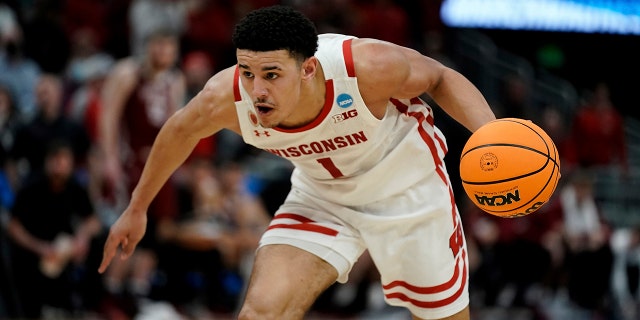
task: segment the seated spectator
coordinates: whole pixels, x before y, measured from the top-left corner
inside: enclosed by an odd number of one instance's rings
[[[160,268],[168,271],[169,284],[167,290],[171,295],[169,299],[188,309],[188,312],[202,311],[231,313],[238,305],[240,295],[248,279],[248,272],[260,235],[267,227],[270,217],[257,198],[246,193],[244,186],[244,174],[241,167],[231,166],[223,171],[217,171],[209,158],[194,158],[187,165],[187,178],[182,187],[182,215],[172,227],[159,228],[158,235],[168,251],[160,255]]]
[[[584,105],[578,110],[573,119],[571,146],[575,150],[570,150],[569,154],[575,158],[566,165],[576,165],[589,168],[600,168],[605,167],[618,169],[625,173],[628,169],[627,155],[624,127],[624,120],[621,114],[611,100],[609,86],[602,82],[596,85],[593,92]]]
[[[37,113],[36,117],[18,128],[11,153],[12,161],[19,166],[19,175],[21,180],[41,173],[43,166],[46,150],[46,146],[55,140],[66,140],[72,148],[77,169],[83,168],[90,145],[90,140],[83,126],[67,117],[63,111],[63,89],[61,80],[57,75],[46,74],[39,78],[36,90],[36,97]]]
[[[19,117],[26,120],[31,119],[36,112],[35,101],[34,96],[36,84],[41,72],[40,68],[36,62],[24,54],[23,32],[20,26],[17,22],[15,13],[7,6],[0,4],[0,19],[5,18],[4,22],[0,26],[0,81],[10,90],[14,93],[17,110]]]
[[[640,315],[640,226],[636,226],[629,227],[623,227],[614,231],[611,238],[611,246],[614,256],[614,260],[612,272],[612,280],[613,308],[617,319],[624,320],[638,319]]]
[[[584,310],[588,310],[593,316],[601,314],[608,298],[613,257],[609,243],[610,231],[595,200],[593,185],[593,178],[588,171],[580,170],[572,173],[567,184],[560,189],[559,199],[563,215],[564,227],[564,240],[566,244],[566,263],[567,289],[572,302]]]
[[[11,258],[13,278],[21,306],[22,313],[15,316],[31,319],[42,318],[45,306],[69,312],[68,315],[80,311],[97,302],[98,282],[87,269],[95,270],[95,258],[88,262],[92,241],[103,229],[95,213],[86,189],[73,178],[74,158],[70,144],[57,140],[48,145],[44,162],[44,174],[18,190],[8,226],[8,233],[12,243]],[[99,247],[95,247],[93,252],[99,254]]]

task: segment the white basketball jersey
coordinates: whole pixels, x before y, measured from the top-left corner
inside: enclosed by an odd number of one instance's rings
[[[336,34],[324,34],[319,36],[318,50],[315,55],[319,60],[326,78],[326,98],[324,107],[315,121],[297,129],[265,128],[259,125],[251,97],[242,86],[237,71],[234,82],[234,87],[237,111],[244,142],[290,160],[295,166],[291,181],[294,187],[329,201],[348,206],[362,205],[380,200],[400,193],[433,174],[438,174],[445,184],[447,180],[443,159],[446,152],[446,143],[440,131],[434,126],[432,109],[420,98],[406,99],[389,99],[384,119],[378,119],[371,114],[360,94],[351,51],[351,42],[354,37]]]

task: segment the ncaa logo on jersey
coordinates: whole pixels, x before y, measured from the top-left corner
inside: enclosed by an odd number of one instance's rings
[[[351,95],[344,93],[337,95],[336,102],[340,108],[347,108],[351,106],[353,103],[353,99]]]

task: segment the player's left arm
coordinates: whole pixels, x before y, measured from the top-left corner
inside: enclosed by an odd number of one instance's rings
[[[376,106],[378,102],[392,98],[413,98],[426,93],[446,112],[457,121],[473,132],[485,123],[495,119],[495,115],[484,97],[475,85],[460,73],[427,56],[423,55],[415,50],[386,42],[368,39],[359,39],[354,41],[352,49],[360,88],[366,103]]]

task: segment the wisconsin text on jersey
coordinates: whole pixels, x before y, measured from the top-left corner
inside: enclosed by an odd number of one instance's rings
[[[265,149],[268,151],[276,155],[287,158],[298,157],[305,155],[315,154],[319,154],[332,151],[339,149],[366,142],[368,139],[363,131],[358,131],[360,132],[350,134],[343,136],[339,136],[324,140],[314,141],[307,143],[289,147],[284,149]]]

